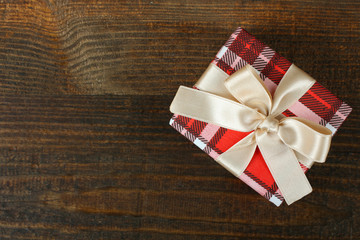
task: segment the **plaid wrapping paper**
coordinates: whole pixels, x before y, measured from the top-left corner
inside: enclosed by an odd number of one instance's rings
[[[267,88],[268,88],[272,95],[280,81],[292,63],[277,53],[245,30],[239,27],[230,37],[211,63],[219,67],[221,70],[230,75],[248,64],[252,65],[256,69]],[[331,129],[333,136],[337,130],[352,110],[350,106],[340,100],[325,88],[316,82],[298,101],[282,113],[286,117],[297,116],[310,120]],[[204,151],[210,156],[215,159],[236,143],[249,134],[249,132],[240,132],[224,128],[218,126],[179,115],[174,114],[170,121],[170,125]],[[257,148],[253,158],[248,166],[240,178],[243,181],[264,197],[273,203],[278,206],[284,201],[284,199],[273,178],[258,148]],[[309,169],[300,163],[300,164],[305,173]]]

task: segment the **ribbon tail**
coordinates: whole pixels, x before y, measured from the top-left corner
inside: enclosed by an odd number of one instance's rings
[[[312,188],[295,155],[292,149],[284,144],[276,133],[267,133],[260,130],[257,130],[255,134],[256,136],[256,141],[260,150],[269,169],[284,198],[288,205],[302,198],[311,192]]]
[[[253,156],[256,149],[256,144],[254,132],[253,132],[241,140],[217,158],[216,161],[230,172],[235,176],[239,178],[242,173],[243,173],[250,162]]]

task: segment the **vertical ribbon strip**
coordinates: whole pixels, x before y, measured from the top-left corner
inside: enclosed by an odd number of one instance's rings
[[[220,87],[222,83],[220,95],[180,86],[176,95],[170,107],[170,111],[174,113],[234,130],[244,132],[253,132],[230,148],[215,160],[236,176],[240,176],[249,164],[257,146],[263,156],[266,163],[285,200],[289,205],[310,193],[312,189],[298,161],[298,156],[307,161],[324,162],[330,147],[331,137],[331,131],[324,127],[304,119],[291,117],[279,119],[279,115],[299,99],[314,84],[315,80],[294,65],[289,68],[276,90],[273,98],[256,72],[250,65],[247,65],[227,78],[211,68],[206,70],[214,76],[221,76],[222,80],[216,82]]]

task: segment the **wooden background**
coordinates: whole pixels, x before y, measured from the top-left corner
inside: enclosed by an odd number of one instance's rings
[[[359,127],[360,0],[285,0],[281,1],[249,0],[216,1],[202,0],[130,0],[126,1],[104,0],[0,0],[0,239],[170,239],[174,240],[185,239],[256,239],[360,239],[360,163]],[[307,72],[355,109],[335,137],[326,163],[314,166],[307,175],[314,189],[313,193],[293,205],[276,207],[233,176],[168,125],[170,114],[168,107],[179,85],[192,86],[227,39],[237,26],[241,26]]]

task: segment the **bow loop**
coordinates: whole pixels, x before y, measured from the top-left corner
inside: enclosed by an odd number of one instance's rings
[[[287,146],[313,161],[321,163],[325,162],[330,147],[331,139],[331,132],[328,128],[304,119],[295,117],[290,118],[285,118],[281,120],[278,134],[280,138]]]
[[[271,115],[277,116],[286,110],[305,94],[312,86],[316,81],[309,75],[293,64],[292,64],[287,71],[281,80],[275,91],[273,99],[273,105],[271,111]]]
[[[170,107],[170,111],[177,114],[206,122],[215,124],[222,127],[243,132],[249,132],[254,130],[264,118],[262,114],[255,110],[239,103],[216,95],[190,88],[180,86],[176,94]]]
[[[236,72],[226,79],[224,84],[227,89],[239,102],[256,110],[265,116],[269,115],[272,107],[272,97],[270,93],[267,89],[257,73],[250,65],[246,65],[246,66]]]

